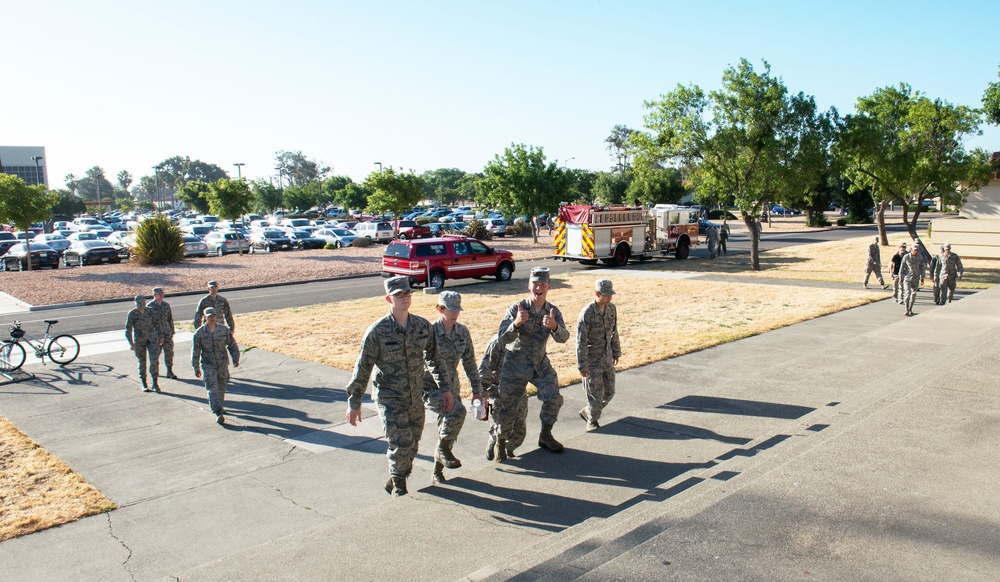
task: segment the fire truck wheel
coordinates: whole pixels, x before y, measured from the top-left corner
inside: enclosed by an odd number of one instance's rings
[[[613,267],[621,267],[627,265],[629,257],[629,250],[627,246],[621,243],[616,249],[611,263]]]
[[[675,255],[676,259],[683,260],[687,259],[689,254],[689,241],[684,240],[679,241],[675,250]]]

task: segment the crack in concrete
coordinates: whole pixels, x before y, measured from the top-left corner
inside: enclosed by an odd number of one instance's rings
[[[273,485],[268,484],[255,477],[251,476],[248,478],[250,478],[262,485],[270,488],[277,493],[280,498],[291,503],[295,506],[311,512],[321,517],[329,519],[336,519],[336,517],[321,512],[311,507],[300,504],[293,499],[285,495],[281,489]]]
[[[284,462],[290,454],[291,454],[298,448],[297,445],[293,445],[285,455],[284,454],[281,460]]]
[[[112,538],[116,540],[124,549],[128,551],[128,555],[125,560],[121,564],[124,570],[128,573],[132,580],[136,580],[135,576],[128,567],[128,563],[131,559],[133,555],[133,551],[129,546],[125,544],[123,540],[116,535],[114,531],[111,519],[111,513],[107,512],[107,520],[109,532]]]

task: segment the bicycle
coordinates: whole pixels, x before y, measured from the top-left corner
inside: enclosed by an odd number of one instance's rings
[[[52,326],[58,323],[58,320],[44,320],[47,325],[44,337],[40,340],[36,340],[26,337],[19,321],[14,321],[9,331],[10,339],[0,342],[0,372],[10,372],[18,369],[24,364],[26,357],[26,350],[22,344],[22,340],[34,349],[35,356],[44,362],[45,356],[49,357],[53,362],[62,365],[66,365],[72,362],[80,355],[80,342],[73,336],[69,334],[62,334],[54,337],[50,334]]]

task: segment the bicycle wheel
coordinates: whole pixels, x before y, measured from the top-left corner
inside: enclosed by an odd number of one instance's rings
[[[65,334],[53,338],[49,344],[48,351],[48,356],[52,361],[62,365],[68,364],[74,361],[78,356],[80,352],[80,345],[77,339],[71,335]]]
[[[18,369],[23,365],[26,356],[24,348],[18,343],[6,341],[0,343],[0,372],[10,372]]]

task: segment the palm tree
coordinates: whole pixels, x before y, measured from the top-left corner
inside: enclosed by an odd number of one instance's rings
[[[77,184],[76,185],[77,177],[72,173],[68,173],[64,178],[66,185],[70,190],[73,196],[76,196]]]

